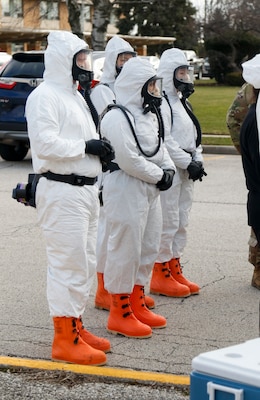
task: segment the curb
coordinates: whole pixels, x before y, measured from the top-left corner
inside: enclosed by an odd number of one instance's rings
[[[218,154],[235,155],[239,155],[239,154],[235,147],[231,146],[224,146],[204,145],[203,148],[203,153],[206,154]]]

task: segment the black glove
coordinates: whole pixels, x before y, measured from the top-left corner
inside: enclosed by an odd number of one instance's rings
[[[85,153],[86,153],[98,156],[101,158],[112,157],[114,158],[114,150],[112,146],[109,141],[105,138],[99,140],[95,139],[88,140],[86,143],[85,149]]]
[[[102,171],[105,172],[109,170],[109,165],[111,161],[115,158],[115,153],[113,148],[111,145],[111,151],[104,156],[100,156],[100,160],[102,165]],[[106,142],[110,145],[110,141],[104,137],[103,138],[102,140]]]
[[[207,176],[207,174],[204,169],[203,164],[202,162],[198,161],[195,162],[200,166],[201,170],[201,174],[199,178],[199,181],[202,181],[203,176]]]
[[[157,182],[156,186],[159,190],[164,191],[168,189],[172,186],[172,183],[175,172],[174,170],[166,169],[165,170],[164,168],[163,173],[164,171],[162,179],[158,182]]]
[[[203,165],[201,162],[197,161],[191,161],[191,162],[187,168],[187,170],[189,173],[189,179],[191,179],[194,181],[198,180],[202,181],[202,177],[207,175],[207,174],[204,170]]]

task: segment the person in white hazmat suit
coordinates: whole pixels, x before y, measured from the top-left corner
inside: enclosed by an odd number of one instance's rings
[[[153,270],[150,285],[150,292],[154,294],[160,294],[172,297],[186,297],[192,294],[198,294],[200,289],[197,284],[188,280],[183,276],[180,260],[187,242],[187,229],[190,211],[193,199],[194,181],[199,180],[206,174],[203,167],[203,163],[200,126],[198,121],[187,104],[187,98],[194,92],[193,83],[189,73],[189,66],[185,54],[179,49],[174,48],[166,50],[162,55],[157,73],[163,79],[163,87],[165,96],[162,106],[162,114],[165,126],[165,143],[171,157],[177,168],[172,187],[166,192],[161,192],[161,201],[163,217],[163,225],[160,248]]]
[[[136,53],[131,45],[126,41],[118,36],[113,36],[108,42],[105,49],[105,58],[102,75],[99,83],[92,89],[91,94],[91,99],[99,115],[104,111],[108,104],[115,102],[114,85],[117,77],[121,71],[124,64],[127,60],[131,58],[136,56]]]
[[[105,51],[105,58],[102,77],[101,78],[100,84],[96,85],[92,91],[90,97],[99,115],[103,112],[108,105],[116,102],[114,91],[114,84],[124,65],[129,59],[136,56],[136,53],[131,45],[126,41],[118,36],[114,36],[107,43]],[[107,248],[108,230],[107,221],[103,207],[101,207],[99,216],[97,240],[97,281],[98,283],[95,298],[95,308],[109,310],[110,306],[111,297],[107,290],[104,287],[104,269],[106,261]],[[145,295],[145,304],[150,308],[154,308],[154,300],[149,296]],[[106,172],[100,176],[99,183],[100,187],[102,187]]]
[[[115,150],[115,161],[104,181],[103,198],[105,211],[109,228],[106,265],[104,271],[104,280],[105,288],[111,295],[111,303],[107,326],[109,332],[135,338],[149,338],[152,334],[152,328],[163,328],[167,325],[165,318],[152,312],[145,306],[144,297],[144,286],[149,283],[150,273],[159,250],[162,220],[159,194],[161,190],[166,190],[171,186],[175,169],[174,165],[163,142],[163,127],[160,116],[161,93],[159,95],[156,73],[149,61],[136,57],[127,61],[116,81],[114,87],[117,103],[111,110],[107,112],[101,121],[101,134],[109,139]],[[117,106],[125,107],[124,111]]]
[[[33,168],[35,173],[43,175],[39,180],[36,193],[36,206],[39,221],[46,240],[48,268],[47,273],[47,298],[54,325],[54,337],[52,347],[52,359],[63,360],[72,363],[91,365],[102,365],[107,362],[105,352],[110,351],[110,341],[95,336],[84,328],[81,317],[84,311],[95,273],[96,261],[96,239],[99,208],[97,176],[101,171],[101,161],[113,160],[113,147],[105,140],[100,140],[86,102],[77,89],[77,80],[82,87],[90,85],[93,74],[91,63],[91,53],[86,43],[74,34],[64,31],[50,32],[48,39],[48,44],[45,54],[45,63],[44,82],[31,93],[26,104],[26,116],[31,147]]]

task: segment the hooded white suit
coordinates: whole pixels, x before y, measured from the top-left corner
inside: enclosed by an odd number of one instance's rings
[[[187,241],[187,234],[186,229],[188,224],[189,214],[192,204],[193,196],[194,182],[188,178],[188,173],[187,168],[192,160],[199,161],[203,161],[201,144],[196,148],[197,131],[193,122],[184,108],[174,85],[173,77],[175,69],[183,65],[188,65],[185,55],[180,49],[173,48],[163,52],[161,57],[157,75],[163,78],[163,89],[167,96],[170,104],[164,99],[161,109],[165,128],[165,143],[169,153],[177,168],[172,187],[168,190],[161,193],[161,200],[163,215],[163,227],[160,250],[157,260],[160,263],[167,262],[173,258],[180,258]]]
[[[101,83],[94,87],[91,93],[91,99],[99,115],[100,115],[107,106],[115,102],[114,85],[117,76],[116,65],[118,55],[125,52],[135,52],[128,42],[117,36],[115,36],[108,41],[105,51],[105,60],[101,79]],[[103,273],[106,261],[107,249],[107,242],[109,233],[104,208],[101,206],[98,225],[97,246],[97,272]],[[102,174],[100,186],[102,185],[102,181],[105,177],[106,174]]]
[[[161,233],[161,212],[159,192],[155,185],[163,176],[163,168],[176,169],[163,143],[155,156],[147,158],[140,153],[128,122],[122,111],[118,109],[114,109],[106,114],[101,122],[101,134],[110,140],[116,155],[115,162],[119,165],[120,169],[109,174],[105,179],[103,192],[104,206],[110,231],[107,248],[108,252],[104,275],[105,287],[110,293],[131,293],[135,285],[146,285],[155,260],[158,253]],[[149,62],[136,57],[127,61],[115,83],[115,91],[117,103],[126,107],[130,111],[129,115],[142,149],[146,152],[151,152],[156,148],[158,141],[158,128],[156,115],[150,112],[143,114],[141,90],[146,81],[156,75],[155,71]]]
[[[102,75],[101,79],[100,84],[96,85],[92,91],[91,95],[91,99],[99,115],[100,115],[107,106],[115,101],[114,89],[114,85],[116,78],[118,74],[116,68],[116,64],[118,55],[125,52],[130,52],[134,53],[134,50],[130,44],[118,36],[115,36],[109,40],[106,46],[105,53],[105,58]]]
[[[48,171],[59,174],[72,174],[95,177],[101,172],[101,164],[99,158],[85,153],[85,142],[93,138],[99,139],[89,110],[82,96],[73,82],[72,73],[72,65],[73,57],[78,51],[87,48],[86,42],[69,32],[57,31],[49,34],[48,39],[48,45],[45,55],[45,63],[44,82],[32,92],[27,101],[26,108],[26,115],[32,154],[33,169],[37,173],[42,173]],[[83,314],[89,292],[95,272],[95,252],[97,223],[99,208],[97,185],[74,186],[67,183],[52,181],[42,177],[37,185],[36,202],[39,221],[45,236],[47,248],[48,269],[47,278],[47,295],[51,316],[68,316],[78,317]]]

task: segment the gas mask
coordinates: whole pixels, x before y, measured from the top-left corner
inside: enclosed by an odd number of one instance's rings
[[[127,60],[128,61],[131,58],[136,57],[136,52],[132,52],[128,51],[130,52],[125,52],[118,54],[118,56],[116,62],[116,71],[117,73],[116,78],[119,75],[122,70],[123,66]]]
[[[152,113],[156,113],[160,107],[162,102],[162,78],[157,78],[159,77],[154,76],[145,83],[142,89],[141,96],[142,94],[143,100],[143,109],[144,109],[143,113],[145,114],[151,111]]]
[[[92,57],[92,51],[85,49],[83,49],[74,55],[73,59],[72,72],[72,76],[74,80],[79,82],[80,86],[85,90],[89,89],[93,78]]]
[[[182,65],[175,69],[173,77],[174,85],[176,89],[180,92],[181,92],[183,98],[186,99],[194,92],[193,77],[193,67],[192,67],[188,65]]]

